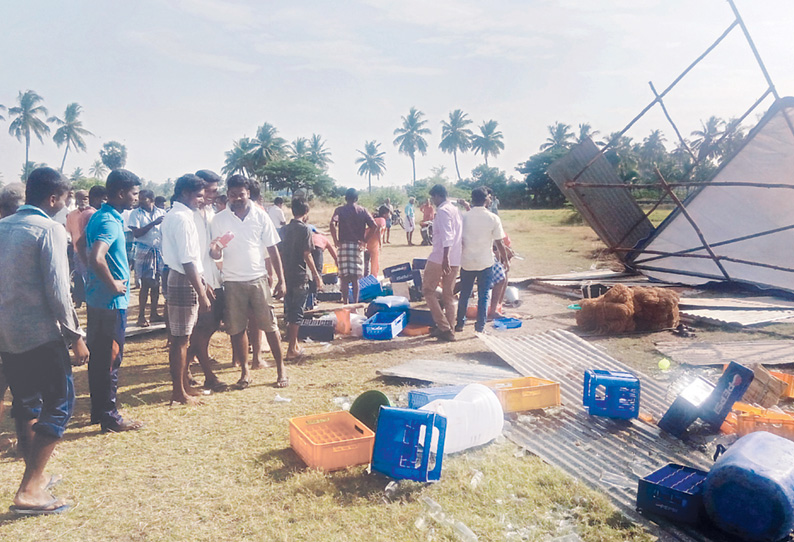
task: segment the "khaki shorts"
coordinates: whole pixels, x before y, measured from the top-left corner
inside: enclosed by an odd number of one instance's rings
[[[227,332],[231,335],[236,335],[246,330],[249,324],[252,329],[258,329],[268,332],[274,332],[278,329],[269,286],[264,276],[254,280],[243,282],[232,282],[228,281],[224,283],[225,304],[226,304],[224,313]]]

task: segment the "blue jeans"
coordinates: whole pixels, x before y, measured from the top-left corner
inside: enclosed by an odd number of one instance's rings
[[[479,332],[483,331],[485,326],[490,294],[490,286],[492,267],[487,268],[479,271],[472,271],[461,269],[460,274],[460,294],[457,313],[457,327],[461,327],[465,324],[468,301],[471,296],[475,279],[477,280],[478,294],[478,304],[477,319],[475,325],[475,330]]]

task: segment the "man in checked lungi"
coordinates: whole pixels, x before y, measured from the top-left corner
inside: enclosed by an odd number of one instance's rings
[[[141,190],[139,196],[139,206],[130,213],[129,226],[135,240],[135,275],[140,280],[139,303],[139,312],[137,322],[138,327],[148,327],[150,322],[162,321],[162,316],[157,312],[160,290],[160,281],[163,264],[161,250],[161,225],[166,212],[154,205],[155,194],[150,190]],[[149,298],[151,302],[150,309],[150,320],[145,319],[145,310]]]
[[[340,283],[343,303],[358,303],[359,289],[358,279],[364,275],[364,261],[363,252],[366,246],[366,242],[373,235],[379,235],[379,229],[368,211],[357,204],[358,198],[358,193],[353,187],[346,191],[345,198],[346,204],[335,209],[330,224],[330,230],[334,244],[337,248]],[[349,286],[352,282],[352,299],[348,301]]]

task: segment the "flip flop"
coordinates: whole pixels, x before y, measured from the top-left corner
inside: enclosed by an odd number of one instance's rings
[[[9,508],[10,512],[22,516],[34,516],[60,514],[65,512],[74,506],[66,503],[58,507],[52,508],[52,506],[59,502],[59,499],[54,498],[49,502],[41,506],[27,507],[23,507],[15,505],[11,505]]]
[[[289,383],[289,378],[287,377],[283,377],[278,379],[274,385],[274,387],[279,388],[284,388],[288,387]]]
[[[243,380],[241,379],[232,386],[236,390],[242,390],[246,389],[250,386],[251,382],[250,380]]]
[[[63,478],[62,474],[52,474],[49,479],[43,490],[48,491],[62,482]]]
[[[150,327],[150,322],[146,320],[142,321],[137,321],[136,324],[138,327],[145,328]]]
[[[210,383],[205,382],[203,386],[204,389],[210,391],[214,393],[219,393],[227,391],[229,389],[229,385],[219,380],[214,382]]]

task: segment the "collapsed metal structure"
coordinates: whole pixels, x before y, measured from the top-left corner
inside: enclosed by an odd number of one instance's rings
[[[794,201],[789,190],[794,189],[794,98],[781,98],[733,1],[727,0],[736,18],[723,33],[661,93],[649,82],[654,98],[629,124],[600,149],[588,139],[549,167],[547,172],[613,253],[617,253],[626,266],[657,280],[697,285],[713,281],[744,283],[794,292],[794,252],[788,248],[794,241]],[[766,81],[766,91],[734,122],[737,127],[771,95],[775,101],[758,125],[752,129],[737,151],[721,164],[709,182],[692,181],[693,174],[705,159],[690,148],[665,106],[664,97],[736,28],[741,30]],[[623,182],[605,155],[635,123],[657,104],[660,108],[692,161],[680,182],[669,182],[655,169],[656,183],[637,185]],[[633,197],[632,190],[658,188],[663,194],[645,213]],[[648,218],[661,204],[672,201],[675,210],[655,229]],[[676,192],[680,188],[694,189],[684,201]],[[715,144],[720,145],[731,132],[727,130]]]

